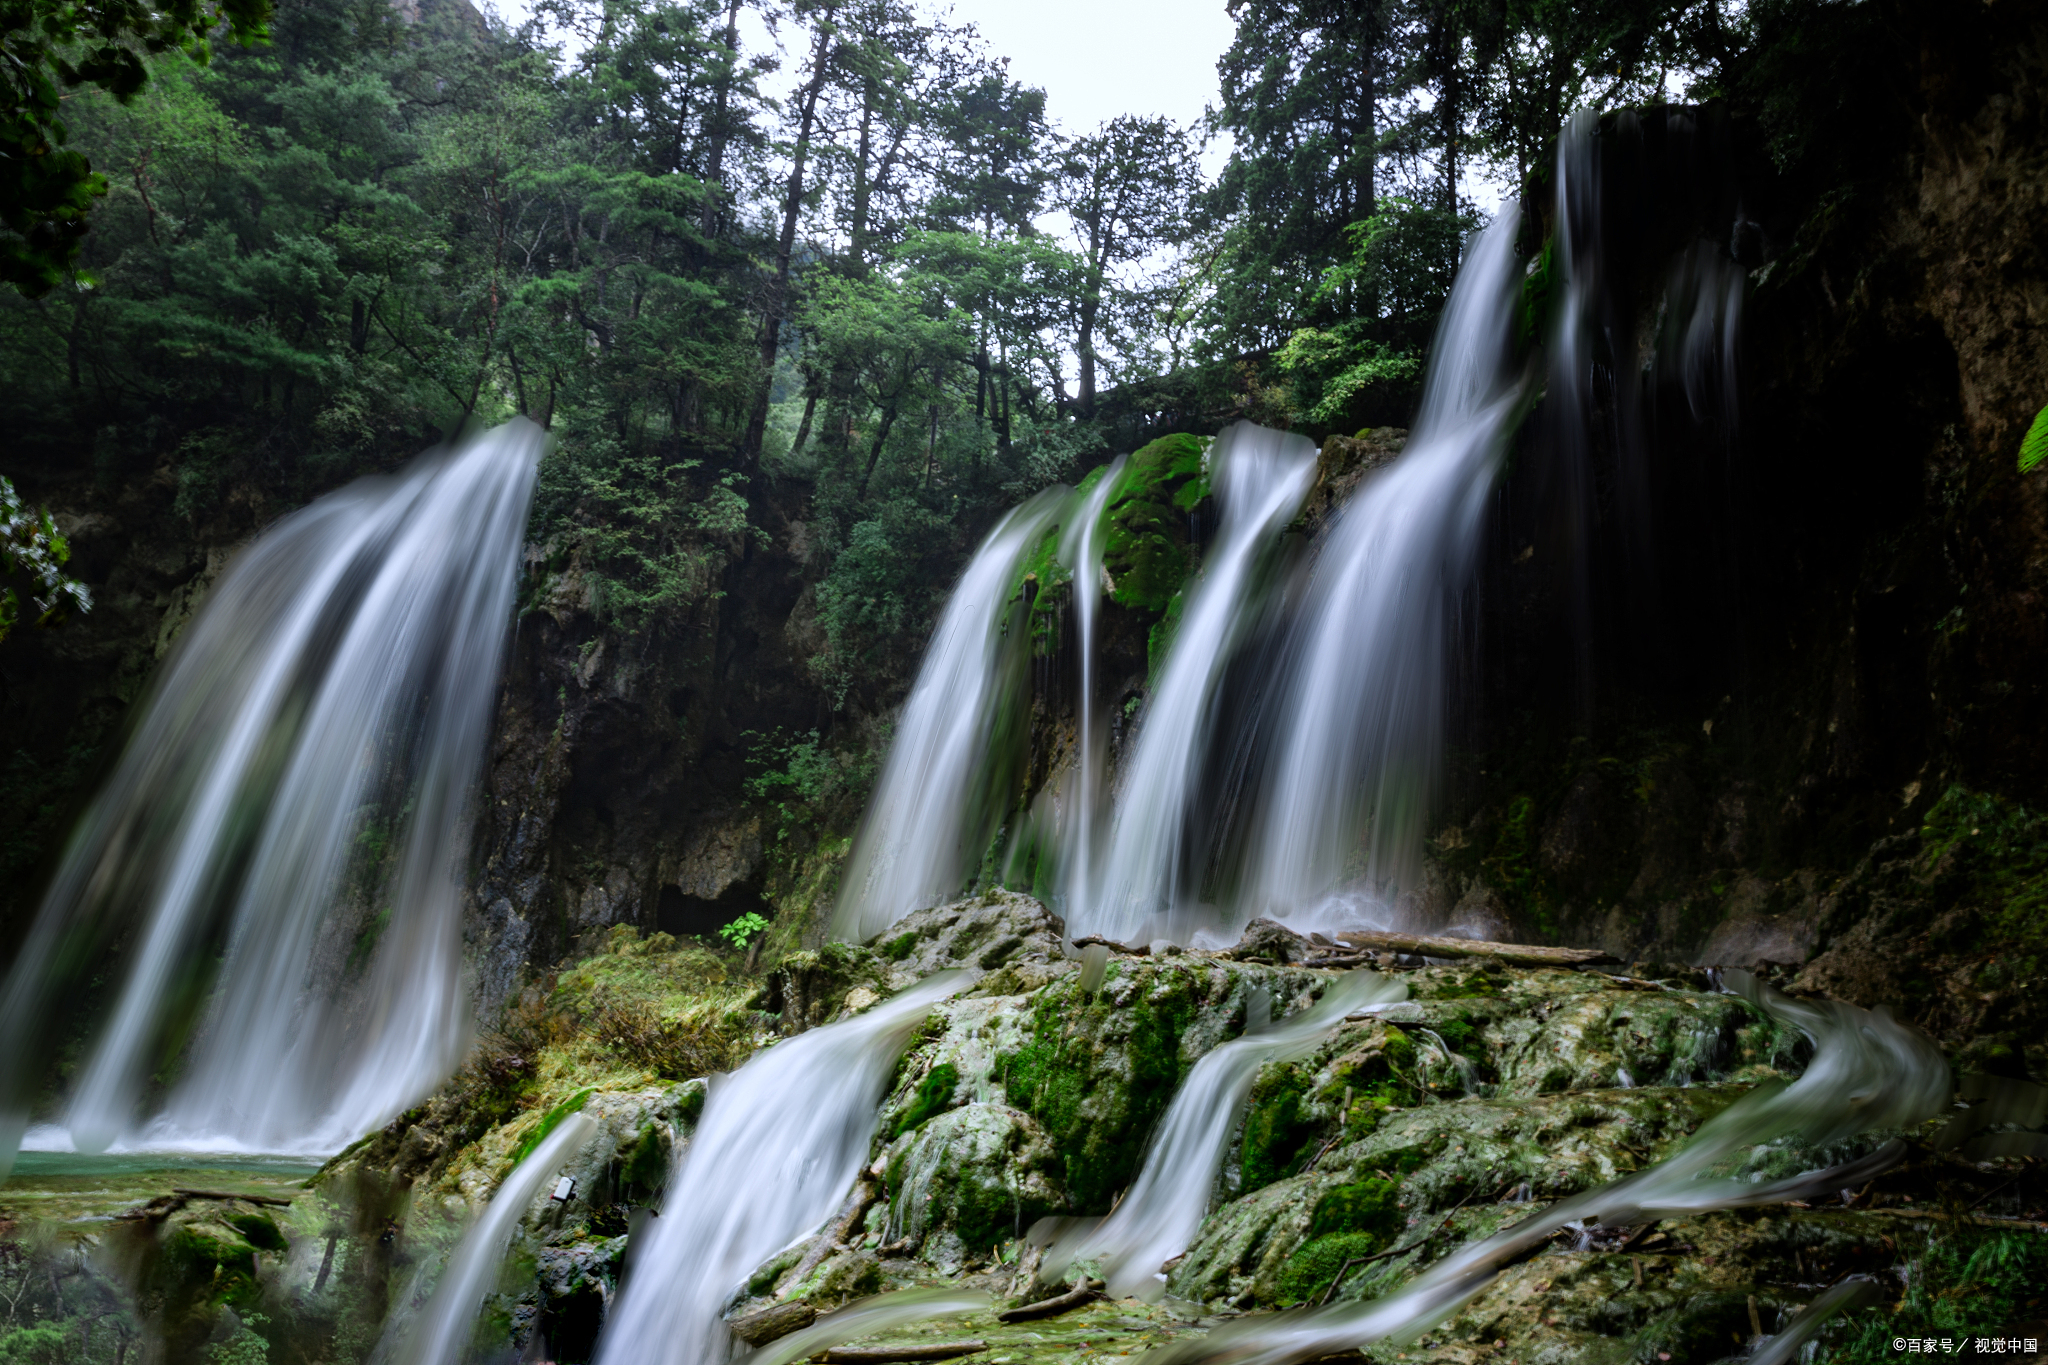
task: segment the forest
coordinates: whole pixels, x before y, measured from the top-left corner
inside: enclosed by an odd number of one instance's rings
[[[176,482],[175,514],[199,523],[239,484],[291,503],[464,427],[523,412],[561,438],[542,478],[533,538],[589,556],[621,621],[659,612],[701,578],[710,548],[742,535],[765,480],[810,483],[818,550],[833,560],[820,597],[835,668],[919,633],[947,567],[998,508],[1100,463],[1115,445],[1239,413],[1320,433],[1403,423],[1481,181],[1517,193],[1574,107],[1714,98],[1775,85],[1837,7],[1775,0],[1724,23],[1717,4],[1242,4],[1206,126],[1127,114],[1097,129],[1070,130],[972,31],[896,3],[760,9],[778,46],[742,51],[740,4],[544,4],[519,26],[463,5],[283,3],[267,16],[211,11],[210,62],[166,45],[122,84],[82,66],[61,110],[66,152],[91,162],[80,235],[38,256],[36,210],[10,215],[17,264],[0,319],[11,463],[118,478],[160,467]],[[1811,82],[1808,109],[1774,88],[1764,102],[1771,144],[1789,168],[1855,95]],[[1231,149],[1216,184],[1202,183],[1197,150],[1212,138]],[[56,62],[62,49],[26,11],[19,39]]]

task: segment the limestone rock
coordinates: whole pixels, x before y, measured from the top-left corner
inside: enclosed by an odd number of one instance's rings
[[[998,888],[978,896],[912,913],[874,940],[872,944],[891,965],[890,980],[898,988],[935,971],[956,967],[987,973],[1014,962],[1054,963],[1063,960],[1064,923],[1032,897]]]
[[[940,1229],[952,1231],[971,1252],[1017,1237],[1041,1217],[1065,1210],[1066,1195],[1058,1174],[1061,1161],[1043,1128],[1022,1111],[1001,1104],[974,1103],[943,1113],[896,1140],[884,1157],[889,1203],[883,1240],[926,1239]]]

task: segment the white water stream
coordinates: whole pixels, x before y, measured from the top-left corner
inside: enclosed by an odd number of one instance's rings
[[[424,1309],[409,1318],[393,1314],[371,1358],[371,1365],[455,1365],[464,1358],[485,1295],[494,1285],[519,1222],[563,1164],[596,1132],[596,1121],[581,1113],[567,1116],[499,1185],[478,1222],[464,1233]]]
[[[1099,1266],[1111,1297],[1139,1297],[1156,1301],[1165,1291],[1161,1265],[1186,1249],[1203,1223],[1236,1119],[1262,1066],[1307,1057],[1353,1010],[1407,998],[1407,985],[1362,968],[1333,978],[1319,1002],[1277,1023],[1270,1022],[1270,1002],[1263,990],[1248,993],[1246,1034],[1205,1053],[1188,1074],[1160,1123],[1138,1177],[1108,1218],[1065,1232],[1048,1248],[1041,1263],[1040,1278],[1054,1281],[1075,1261],[1093,1258]]]
[[[1484,512],[1522,391],[1509,346],[1520,267],[1513,250],[1519,219],[1509,208],[1481,233],[1467,255],[1439,327],[1420,412],[1403,454],[1360,486],[1327,532],[1287,645],[1282,683],[1271,694],[1268,732],[1274,736],[1270,777],[1259,801],[1242,899],[1244,915],[1266,914],[1303,929],[1343,929],[1362,918],[1354,903],[1332,894],[1361,877],[1372,891],[1411,885],[1441,762],[1446,691],[1444,662],[1456,599],[1470,571]]]
[[[1017,703],[1003,686],[1005,608],[1020,561],[1062,511],[1070,490],[1058,485],[1008,513],[978,549],[949,600],[927,650],[845,868],[832,928],[835,938],[858,942],[874,936],[908,913],[954,896],[982,851],[976,782],[989,758],[991,734],[998,706]]]
[[[801,1034],[761,1052],[731,1075],[715,1079],[698,1127],[662,1201],[663,1212],[642,1231],[634,1266],[600,1338],[595,1365],[716,1365],[733,1353],[734,1340],[720,1317],[752,1271],[781,1249],[814,1232],[831,1216],[865,1164],[880,1105],[899,1054],[934,1005],[969,983],[964,973],[937,973],[857,1017]]]
[[[232,563],[154,684],[116,767],[74,834],[24,947],[0,989],[0,1035],[16,1041],[0,1057],[0,1167],[11,1161],[49,1040],[46,1026],[110,942],[131,931],[110,1016],[94,1036],[62,1120],[71,1145],[226,1151],[331,1152],[415,1102],[450,1070],[466,1045],[468,1005],[461,978],[458,883],[466,848],[466,795],[482,761],[542,431],[521,420],[385,478],[364,479],[280,521]],[[187,1029],[192,1036],[182,1073],[153,1117],[142,1111],[144,1092],[176,1062]]]
[[[1060,556],[1071,572],[1079,669],[1076,776],[1063,831],[1065,917],[1071,922],[1087,922],[1091,917],[1095,879],[1095,846],[1101,820],[1103,775],[1106,741],[1095,695],[1096,619],[1102,593],[1105,535],[1101,523],[1104,509],[1117,491],[1127,460],[1120,455],[1106,468],[1063,534]]]
[[[1133,752],[1119,778],[1113,832],[1098,890],[1088,898],[1085,915],[1069,917],[1072,931],[1126,941],[1149,941],[1192,897],[1183,883],[1184,837],[1189,805],[1198,798],[1202,763],[1214,725],[1218,685],[1249,616],[1251,594],[1263,557],[1298,510],[1314,473],[1316,449],[1307,439],[1240,422],[1220,434],[1210,454],[1210,480],[1224,517],[1218,537],[1191,589],[1163,669],[1142,716]]]

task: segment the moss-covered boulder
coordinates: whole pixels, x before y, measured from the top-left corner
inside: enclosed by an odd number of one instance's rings
[[[995,887],[982,894],[910,914],[872,941],[873,948],[888,965],[890,987],[899,989],[934,971],[955,968],[987,973],[1014,963],[1044,966],[1063,962],[1064,923],[1033,897]]]
[[[1104,569],[1110,582],[1112,599],[1122,606],[1160,615],[1192,571],[1195,560],[1188,519],[1210,499],[1210,488],[1204,467],[1209,441],[1181,433],[1161,438],[1135,452],[1125,466],[1119,487],[1105,506]]]
[[[886,1241],[923,1240],[938,1231],[950,1232],[967,1252],[983,1251],[1002,1241],[1017,1238],[1040,1218],[1065,1209],[1066,1197],[1058,1173],[1062,1164],[1044,1130],[1025,1113],[1005,1105],[974,1103],[942,1114],[899,1138],[884,1157],[888,1210],[883,1236]]]

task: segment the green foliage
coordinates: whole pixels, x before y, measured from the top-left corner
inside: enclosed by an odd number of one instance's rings
[[[93,199],[107,194],[107,182],[80,152],[65,147],[71,132],[58,113],[73,96],[59,93],[60,87],[97,89],[124,103],[133,99],[150,78],[142,55],[181,51],[203,65],[209,54],[208,35],[217,31],[244,45],[264,41],[271,8],[267,0],[153,0],[10,0],[0,10],[0,168],[0,279],[32,298],[47,294],[76,261]]]
[[[265,1365],[269,1360],[269,1343],[254,1329],[268,1323],[269,1319],[262,1314],[248,1313],[242,1317],[233,1335],[210,1348],[207,1359],[214,1365]]]
[[[912,1101],[889,1135],[891,1141],[917,1129],[951,1107],[959,1082],[957,1066],[950,1062],[937,1065],[921,1081]]]
[[[750,912],[721,927],[717,934],[734,948],[742,948],[768,928],[769,920],[757,913]]]
[[[880,948],[881,954],[887,961],[900,962],[909,956],[915,949],[919,936],[914,932],[908,932],[889,941]]]
[[[1839,1344],[1823,1347],[1819,1359],[1829,1365],[1870,1365],[1898,1358],[1891,1344],[1895,1335],[1968,1338],[2013,1336],[2015,1326],[2039,1322],[2043,1304],[2048,1301],[2048,1240],[2032,1232],[1994,1232],[1984,1235],[1958,1231],[1932,1238],[1903,1275],[1906,1293],[1895,1306],[1855,1313],[1833,1334]]]
[[[2023,474],[2030,472],[2048,458],[2048,406],[2036,415],[2023,439],[2018,458],[2018,471]]]
[[[69,544],[58,531],[47,509],[32,510],[23,503],[10,480],[0,475],[0,573],[23,573],[31,580],[30,601],[36,626],[49,626],[62,620],[69,611],[89,612],[92,604],[89,589],[62,571],[70,556]],[[13,586],[0,587],[0,641],[4,641],[20,617],[20,598]]]

